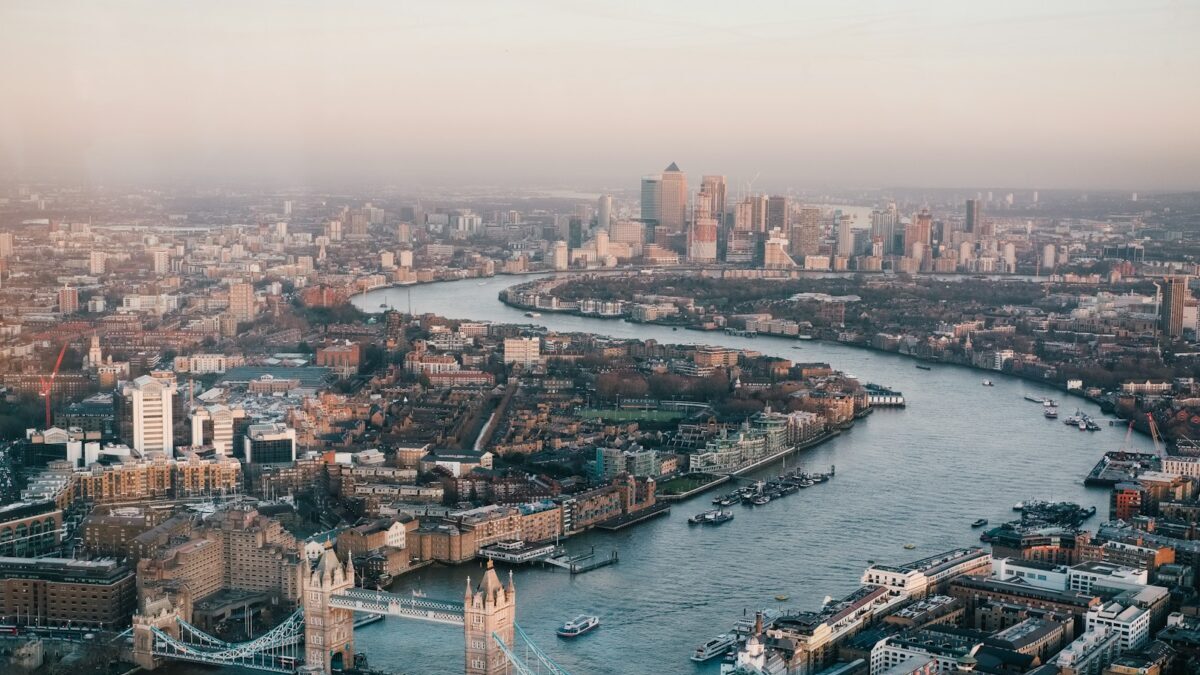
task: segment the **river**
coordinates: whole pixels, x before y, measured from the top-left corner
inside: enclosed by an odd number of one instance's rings
[[[573,552],[595,544],[597,550],[620,549],[620,564],[573,577],[561,570],[517,569],[517,621],[549,655],[573,674],[652,673],[682,675],[718,672],[719,659],[699,667],[688,659],[696,644],[726,630],[746,610],[767,606],[817,609],[826,595],[837,597],[855,588],[868,559],[895,564],[979,541],[969,522],[982,517],[996,524],[1013,517],[1012,504],[1032,497],[1075,501],[1108,513],[1107,489],[1084,487],[1082,478],[1104,452],[1122,444],[1116,427],[1089,434],[1043,417],[1041,406],[1022,399],[1024,393],[1062,398],[1060,391],[1002,375],[946,365],[919,371],[907,357],[823,342],[798,342],[772,337],[743,338],[618,321],[545,313],[536,320],[498,302],[497,291],[517,281],[499,277],[485,282],[469,280],[373,291],[353,301],[366,311],[379,311],[382,304],[411,309],[455,318],[540,324],[559,332],[578,331],[666,342],[720,344],[802,361],[826,362],[861,379],[903,391],[909,407],[901,410],[881,409],[857,423],[851,431],[787,460],[818,471],[836,463],[836,479],[759,508],[735,507],[736,520],[722,527],[689,527],[684,520],[693,513],[710,507],[709,494],[675,506],[670,515],[615,533],[591,533],[568,541]],[[389,618],[356,632],[357,649],[367,653],[373,666],[402,672],[456,675],[464,668],[461,630]],[[427,568],[397,580],[392,590],[403,594],[418,588],[435,598],[461,599],[467,575],[479,578],[479,564]],[[572,641],[556,639],[553,628],[580,612],[598,614],[603,624],[596,632]],[[1078,397],[1060,401],[1064,417],[1078,408],[1100,418],[1099,408]],[[774,601],[777,593],[791,596],[785,604]],[[996,382],[994,387],[980,386],[985,376]]]

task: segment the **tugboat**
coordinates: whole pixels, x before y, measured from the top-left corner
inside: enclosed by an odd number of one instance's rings
[[[981,518],[971,523],[971,528],[977,528],[985,526],[988,524],[988,520]]]
[[[564,624],[557,629],[556,633],[559,637],[568,638],[572,638],[577,637],[597,628],[600,624],[598,617],[589,615],[580,615]]]
[[[1044,417],[1048,419],[1056,419],[1058,416],[1058,409],[1055,407],[1045,407],[1044,410]]]

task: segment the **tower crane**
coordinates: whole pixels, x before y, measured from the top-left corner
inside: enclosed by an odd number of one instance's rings
[[[64,358],[65,352],[69,343],[64,342],[49,378],[41,377],[39,379],[41,386],[41,394],[45,401],[45,429],[50,428],[52,422],[51,415],[51,395],[53,384]]]
[[[1161,436],[1156,423],[1151,413],[1146,413],[1146,415],[1150,432],[1154,446],[1154,452],[1159,458],[1163,458],[1165,455]]]

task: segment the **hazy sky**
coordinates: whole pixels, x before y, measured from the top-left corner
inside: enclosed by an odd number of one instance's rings
[[[1083,187],[1200,189],[1200,2],[1143,0],[852,2],[751,1],[619,2],[604,0],[454,1],[169,0],[78,2],[0,0],[0,177],[36,176],[51,170],[91,181],[188,179],[323,183],[359,180],[418,184],[482,183],[636,187],[638,177],[676,160],[688,174],[721,173],[767,186],[846,185]]]

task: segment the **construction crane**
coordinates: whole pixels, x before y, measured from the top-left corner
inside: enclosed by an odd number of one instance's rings
[[[1155,454],[1162,459],[1165,455],[1161,436],[1156,423],[1151,413],[1146,413],[1146,415],[1150,432],[1154,446]]]
[[[65,352],[69,343],[64,343],[58,355],[53,369],[48,379],[44,377],[39,378],[41,386],[41,394],[45,401],[45,429],[49,429],[52,423],[51,412],[51,395],[53,384],[64,358]]]

